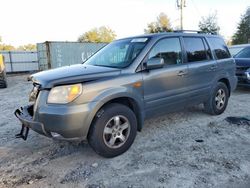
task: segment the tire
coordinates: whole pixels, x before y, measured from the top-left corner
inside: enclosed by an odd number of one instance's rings
[[[204,103],[204,109],[206,113],[213,115],[218,115],[222,114],[225,110],[227,106],[229,97],[229,92],[228,88],[224,83],[220,82],[218,82],[215,88],[214,88],[212,93],[208,101]]]
[[[7,83],[4,79],[3,81],[0,81],[0,88],[7,88]]]
[[[98,112],[91,126],[90,131],[88,135],[88,142],[95,152],[104,157],[111,158],[120,155],[128,150],[134,141],[137,131],[137,121],[136,117],[134,113],[131,109],[124,105],[115,103],[104,106],[99,112]]]
[[[6,72],[1,72],[0,75],[0,88],[7,88],[7,77],[6,79],[7,75],[6,77]]]
[[[3,86],[3,88],[7,88],[8,84],[7,86],[7,81],[5,79]]]

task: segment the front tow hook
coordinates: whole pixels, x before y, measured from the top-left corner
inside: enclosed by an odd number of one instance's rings
[[[22,138],[23,140],[27,140],[28,135],[29,131],[29,127],[25,127],[23,124],[20,132],[20,133],[15,135],[15,138]]]

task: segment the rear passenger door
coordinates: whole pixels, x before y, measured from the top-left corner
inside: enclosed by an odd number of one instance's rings
[[[213,83],[214,77],[216,76],[216,72],[218,67],[216,61],[212,58],[212,54],[207,42],[204,37],[191,37],[187,36],[189,37],[183,37],[183,42],[185,50],[185,62],[188,66],[188,73],[187,83],[186,87],[188,87],[189,94],[188,103],[192,104],[196,103],[198,104],[205,101],[209,95],[210,90]]]

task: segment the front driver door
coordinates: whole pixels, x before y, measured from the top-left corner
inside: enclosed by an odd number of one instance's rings
[[[146,116],[148,117],[155,114],[159,114],[167,112],[174,111],[185,106],[185,96],[187,92],[185,85],[188,72],[188,68],[186,64],[183,64],[183,55],[179,37],[171,37],[169,38],[164,38],[157,42],[151,50],[148,55],[147,60],[155,57],[159,57],[164,59],[165,66],[162,68],[145,71],[143,72],[144,88],[144,99],[146,111]]]

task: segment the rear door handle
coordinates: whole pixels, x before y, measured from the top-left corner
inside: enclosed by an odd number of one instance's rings
[[[177,75],[178,76],[184,76],[188,73],[184,71],[183,71],[179,71]]]

